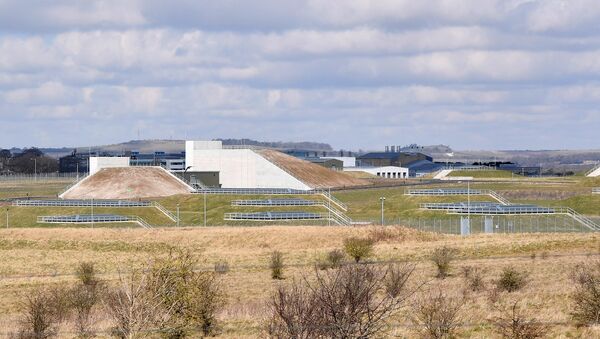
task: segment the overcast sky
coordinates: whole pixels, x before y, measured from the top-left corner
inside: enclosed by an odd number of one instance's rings
[[[0,0],[0,146],[79,146],[120,142],[140,138],[249,138],[274,141],[322,141],[344,149],[376,149],[388,144],[448,144],[457,149],[541,149],[600,148],[600,3],[596,0],[347,0],[250,0],[166,0],[58,0],[48,1]]]

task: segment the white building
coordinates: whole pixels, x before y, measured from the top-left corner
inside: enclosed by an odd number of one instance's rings
[[[344,168],[351,167],[355,167],[356,165],[356,158],[354,157],[345,157],[339,156],[341,157],[331,156],[326,156],[324,157],[319,157],[322,159],[334,159],[339,160],[343,162],[343,166]]]
[[[92,175],[99,171],[101,169],[105,168],[130,167],[130,157],[89,157],[89,174]]]
[[[392,166],[383,166],[381,167],[358,167],[344,168],[344,171],[351,172],[365,172],[379,177],[393,179],[404,179],[409,177],[409,170],[408,168]]]
[[[285,188],[303,190],[310,190],[310,187],[251,149],[224,149],[220,141],[186,141],[186,165],[188,169],[186,173],[195,175],[202,180],[203,177],[216,177],[219,186],[223,188]]]

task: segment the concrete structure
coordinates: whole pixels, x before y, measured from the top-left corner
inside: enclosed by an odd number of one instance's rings
[[[220,187],[225,188],[286,188],[302,190],[310,190],[310,187],[282,169],[250,149],[224,149],[220,141],[186,141],[186,164],[189,168],[187,173],[198,173],[199,178],[207,173],[218,173]]]
[[[381,167],[360,167],[344,168],[344,171],[351,172],[365,172],[379,177],[391,179],[404,179],[409,177],[409,170],[408,168],[393,166],[383,166]]]
[[[356,157],[351,157],[335,156],[324,156],[326,157],[321,157],[321,159],[334,159],[342,161],[343,165],[344,168],[351,167],[356,167]]]
[[[331,170],[339,171],[343,170],[344,166],[343,161],[336,159],[327,159],[325,158],[322,157],[318,158],[300,158],[300,159],[322,166]]]
[[[599,165],[587,173],[587,177],[600,177],[600,165]]]
[[[90,176],[96,173],[100,170],[106,168],[113,168],[130,167],[130,157],[89,157]]]

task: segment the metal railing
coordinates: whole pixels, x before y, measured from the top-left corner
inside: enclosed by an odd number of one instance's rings
[[[152,206],[159,210],[161,212],[171,220],[175,222],[178,222],[178,217],[163,206],[159,203],[155,201],[153,203],[152,201]]]
[[[405,191],[405,195],[422,196],[445,196],[468,195],[487,195],[491,197],[499,202],[504,205],[511,205],[511,202],[496,192],[491,190],[467,189],[441,188],[436,189],[410,189]]]
[[[233,200],[231,203],[232,206],[251,206],[255,207],[266,206],[321,206],[324,204],[322,201],[318,201],[301,199],[266,199],[262,200]]]
[[[69,181],[78,177],[78,175],[76,172],[70,173],[58,173],[54,172],[52,173],[48,173],[26,174],[22,173],[4,174],[0,174],[0,181],[33,181],[31,182],[40,181]],[[79,177],[87,175],[83,173],[79,173]]]
[[[148,207],[152,205],[152,203],[148,201],[113,200],[65,200],[61,199],[43,200],[35,200],[23,199],[13,201],[13,206],[28,207],[28,206],[35,207],[107,207],[119,208],[138,207]]]
[[[257,212],[241,213],[235,212],[237,213],[224,213],[224,220],[237,220],[260,221],[281,221],[304,220],[318,220],[327,219],[328,214],[322,213],[291,212]]]
[[[592,190],[592,194],[600,194],[600,188],[593,188]]]
[[[142,227],[148,229],[153,227],[143,219],[137,216],[106,215],[100,215],[69,215],[47,216],[37,216],[37,223],[56,223],[61,224],[70,223],[81,224],[104,223],[116,223],[133,222],[138,224]]]

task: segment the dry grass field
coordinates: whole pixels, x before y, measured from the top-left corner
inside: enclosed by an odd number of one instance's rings
[[[538,234],[482,235],[467,237],[422,233],[396,226],[380,227],[311,227],[274,226],[270,227],[227,227],[142,230],[138,229],[0,229],[0,325],[4,336],[14,328],[19,311],[18,302],[35,288],[44,285],[72,284],[74,280],[73,271],[79,262],[88,261],[96,263],[103,279],[113,284],[119,273],[144,264],[153,257],[165,255],[173,246],[189,249],[202,258],[199,269],[212,271],[217,261],[226,260],[231,270],[219,278],[227,299],[227,304],[219,313],[220,328],[218,338],[245,338],[264,337],[264,321],[270,296],[276,287],[313,274],[315,262],[330,250],[342,247],[343,240],[351,236],[370,237],[376,241],[374,256],[368,259],[376,265],[383,261],[411,261],[417,265],[411,286],[424,284],[410,301],[417,300],[425,294],[441,289],[465,300],[460,315],[459,337],[489,338],[498,337],[489,322],[499,313],[491,305],[491,285],[504,267],[511,266],[528,274],[528,283],[522,290],[497,296],[500,304],[519,299],[530,316],[549,324],[549,337],[600,337],[600,328],[575,328],[570,319],[572,285],[568,279],[573,267],[579,263],[600,259],[600,234]],[[449,277],[443,280],[435,279],[435,270],[428,258],[433,249],[449,245],[459,251]],[[395,337],[415,337],[418,329],[412,325],[409,305],[394,318],[388,335]],[[486,287],[483,291],[466,293],[461,272],[464,266],[476,266],[482,270]],[[272,280],[267,266],[269,255],[275,249],[284,253],[284,281]],[[73,338],[72,328],[64,327],[60,337]],[[98,329],[106,331],[107,321],[98,320]],[[100,337],[106,337],[106,332],[100,331]]]

